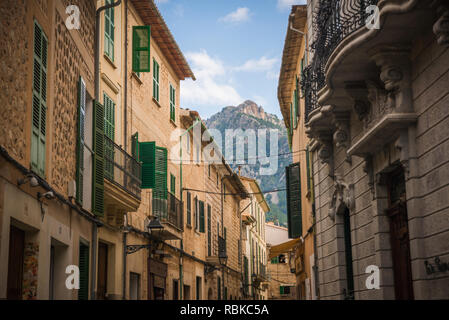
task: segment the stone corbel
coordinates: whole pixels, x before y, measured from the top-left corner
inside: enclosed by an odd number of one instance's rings
[[[318,138],[317,138],[320,143],[320,148],[318,152],[318,156],[322,164],[327,164],[329,167],[329,174],[333,179],[334,177],[334,169],[333,148],[333,142],[332,138],[329,134],[325,133],[327,134],[320,134]]]
[[[374,201],[375,197],[375,188],[374,181],[375,183],[374,171],[373,158],[371,155],[367,155],[364,159],[365,163],[363,168],[364,172],[368,175],[368,184],[370,188],[373,198]]]
[[[438,18],[433,27],[433,31],[437,38],[437,43],[442,46],[449,47],[449,4],[445,3],[442,1],[434,1],[434,6],[436,7]]]
[[[333,136],[333,139],[337,148],[341,147],[345,149],[346,153],[346,161],[351,163],[351,157],[347,154],[347,150],[350,145],[350,115],[347,111],[343,113],[334,113],[334,119],[333,119],[336,129]]]
[[[411,47],[403,45],[381,45],[372,50],[371,54],[372,58],[381,69],[380,75],[380,79],[383,83],[387,94],[387,107],[394,110],[399,113],[413,113],[413,104],[411,86],[411,73],[409,53]]]
[[[355,198],[354,185],[345,183],[343,180],[337,179],[336,180],[334,185],[335,189],[332,196],[332,197],[328,213],[329,217],[334,221],[337,214],[343,214],[346,207],[352,212],[355,208]]]
[[[371,106],[370,101],[366,98],[368,97],[368,93],[366,85],[364,81],[353,81],[345,83],[345,87],[346,91],[353,101],[353,107],[354,111],[357,115],[359,120],[362,121],[367,122],[370,114]]]
[[[408,131],[406,130],[402,130],[399,137],[396,141],[395,143],[395,147],[399,150],[400,154],[400,162],[402,165],[404,169],[405,178],[408,179],[409,177],[410,172],[409,161],[410,157],[409,146]]]

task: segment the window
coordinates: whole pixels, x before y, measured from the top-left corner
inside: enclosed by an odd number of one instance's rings
[[[200,277],[196,277],[196,300],[201,300],[202,296],[202,278]]]
[[[159,101],[159,65],[155,59],[153,59],[153,97],[158,103]]]
[[[283,295],[289,295],[290,293],[290,286],[280,286],[280,294]]]
[[[271,264],[278,264],[279,262],[279,257],[276,257],[271,259]]]
[[[195,230],[198,230],[199,225],[198,220],[198,200],[196,196],[194,199],[194,212],[195,226]]]
[[[140,300],[140,274],[132,272],[130,272],[129,287],[129,296],[130,300]]]
[[[132,68],[135,73],[140,77],[140,72],[150,72],[150,26],[133,26],[133,47]]]
[[[173,280],[173,300],[179,300],[179,289],[178,280]]]
[[[31,164],[32,170],[43,177],[45,173],[46,133],[47,89],[47,61],[48,41],[41,27],[35,21],[34,28],[34,54],[33,89],[32,112]]]
[[[216,184],[218,188],[219,180],[219,175],[217,170],[216,175]]]
[[[174,87],[170,84],[170,121],[171,119],[174,123],[175,121],[175,111],[176,91]]]
[[[208,167],[208,176],[210,179],[211,173],[211,164],[209,164]]]
[[[288,228],[289,238],[299,238],[302,234],[302,218],[301,195],[300,166],[300,163],[296,163],[291,165],[286,168],[287,192],[287,210]]]
[[[187,192],[187,225],[190,226],[191,226],[191,193],[189,192]]]
[[[205,231],[205,204],[203,201],[199,201],[199,232],[204,233]]]
[[[286,263],[286,258],[284,254],[280,254],[282,255],[279,255],[279,263]]]
[[[93,122],[92,136],[93,164],[92,168],[93,172],[92,177],[92,212],[98,216],[104,216],[104,187],[105,165],[105,150],[104,146],[105,142],[104,131],[104,124],[105,110],[103,105],[96,101],[95,100],[93,107]]]
[[[176,177],[172,174],[170,174],[170,192],[174,195],[175,195],[176,187]]]
[[[105,174],[107,178],[113,179],[114,169],[114,147],[113,143],[115,139],[115,104],[109,96],[104,92],[104,106],[105,110],[104,121],[104,131],[105,135],[110,141],[106,140],[105,146]]]
[[[78,300],[88,300],[89,294],[89,246],[85,245],[84,243],[80,242],[79,249],[79,274],[80,278],[79,283]]]
[[[226,186],[227,185],[223,184],[223,197],[226,202]]]
[[[115,27],[114,22],[114,8],[110,8],[105,11],[105,32],[104,49],[105,55],[113,61],[114,61],[114,31]],[[106,5],[112,4],[114,0],[106,0]]]
[[[207,208],[207,231],[208,249],[208,256],[212,256],[212,245],[211,224],[211,207],[208,203]]]

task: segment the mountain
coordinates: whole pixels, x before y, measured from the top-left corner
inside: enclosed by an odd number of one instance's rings
[[[257,129],[278,129],[278,155],[273,156],[269,149],[270,142],[268,132],[266,141],[267,149],[267,155],[272,160],[278,160],[277,171],[272,175],[260,175],[260,162],[257,160],[255,165],[248,163],[253,157],[248,158],[247,146],[247,139],[245,139],[245,162],[243,165],[230,162],[229,163],[233,170],[237,171],[240,165],[240,174],[249,177],[254,178],[258,181],[262,191],[285,189],[285,167],[292,162],[288,143],[287,132],[283,121],[273,114],[266,113],[263,108],[252,101],[248,100],[237,106],[229,106],[225,107],[219,112],[213,115],[205,121],[208,128],[220,131],[223,143],[222,150],[225,151],[225,133],[227,129],[240,129],[244,130],[251,129],[255,130],[257,143]],[[271,209],[267,216],[267,221],[277,221],[282,225],[286,225],[287,221],[286,196],[285,191],[264,194]],[[234,139],[233,145],[234,155],[236,150],[236,139]],[[264,164],[263,167],[268,167]]]

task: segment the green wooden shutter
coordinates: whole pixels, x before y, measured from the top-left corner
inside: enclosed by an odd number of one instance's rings
[[[155,142],[140,142],[139,145],[139,159],[142,164],[141,177],[142,184],[141,187],[143,189],[150,189],[155,187],[155,165],[156,161],[155,158],[156,146]]]
[[[159,102],[159,65],[155,59],[153,59],[153,98],[157,101]]]
[[[191,226],[191,193],[189,192],[187,192],[187,225]]]
[[[172,85],[170,85],[170,119],[173,121],[175,121],[175,100],[176,92]]]
[[[106,139],[105,146],[105,174],[108,179],[113,180],[114,176],[114,146],[113,142],[115,141],[115,104],[109,96],[104,92],[104,107],[105,111],[104,122],[104,132],[106,136],[110,139],[110,141]]]
[[[84,155],[85,123],[86,101],[86,86],[84,81],[82,77],[80,77],[79,82],[78,107],[78,125],[77,148],[77,156],[76,179],[77,184],[76,187],[76,201],[80,204],[82,204],[83,198],[83,185],[84,163]]]
[[[209,204],[207,207],[207,230],[208,248],[208,256],[211,256],[212,254],[212,246],[211,225],[211,207]]]
[[[310,191],[311,189],[311,185],[310,181],[311,179],[310,162],[310,155],[309,146],[307,146],[306,151],[306,161],[307,179],[307,190]]]
[[[106,55],[113,61],[114,61],[114,31],[115,27],[114,18],[114,8],[110,8],[105,11],[105,33],[104,50]],[[106,5],[111,4],[113,0],[106,0]]]
[[[132,68],[134,72],[150,72],[150,46],[151,30],[150,26],[133,26],[133,58]]]
[[[296,89],[294,92],[294,110],[293,115],[294,123],[294,127],[296,130],[298,123],[298,92]]]
[[[32,123],[31,154],[31,167],[38,175],[45,176],[45,171],[46,136],[46,116],[47,106],[46,102],[47,94],[47,72],[48,40],[39,24],[35,20],[34,27],[34,45],[33,68],[33,90],[32,113]]]
[[[204,233],[205,233],[205,208],[204,203],[203,201],[199,201],[199,232]]]
[[[280,286],[280,294],[283,295],[284,293],[284,286]]]
[[[79,269],[80,275],[78,297],[79,300],[88,300],[89,284],[89,247],[81,243],[80,242],[79,251]]]
[[[302,236],[302,219],[301,196],[300,166],[300,163],[296,163],[291,165],[286,168],[287,188],[287,200],[288,228],[289,238],[297,238]]]
[[[104,215],[104,172],[105,168],[104,151],[104,109],[103,105],[95,101],[94,104],[93,129],[94,127],[93,138],[93,149],[94,153],[93,162],[93,175],[92,182],[93,180],[92,197],[92,211],[95,215],[102,216]]]
[[[161,199],[167,199],[167,148],[157,147],[156,145],[155,156],[155,186],[154,188],[160,196]]]

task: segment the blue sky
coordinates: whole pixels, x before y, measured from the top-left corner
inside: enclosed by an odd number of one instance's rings
[[[227,105],[237,105],[245,100],[250,99],[263,106],[266,111],[281,116],[277,99],[277,86],[284,42],[286,34],[291,5],[305,3],[303,0],[156,0],[159,9],[195,74],[197,81],[186,80],[181,82],[181,107],[198,110],[204,120]]]

